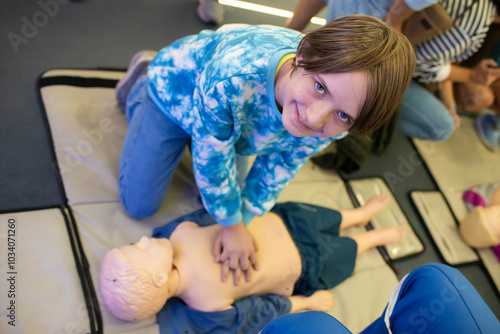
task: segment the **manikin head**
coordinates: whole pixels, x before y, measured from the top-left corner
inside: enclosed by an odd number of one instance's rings
[[[172,267],[173,251],[169,239],[163,239],[149,238],[144,236],[135,244],[112,249],[106,254],[101,264],[99,279],[99,289],[103,302],[113,315],[123,320],[133,321],[145,319],[159,312],[165,303],[172,295],[168,288],[167,279]]]
[[[459,230],[462,237],[470,247],[481,248],[495,246],[500,244],[500,205],[491,205],[484,208],[479,206],[470,211],[464,219],[460,222]]]

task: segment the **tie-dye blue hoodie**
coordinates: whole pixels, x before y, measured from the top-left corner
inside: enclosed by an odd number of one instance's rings
[[[288,133],[282,123],[282,118],[275,101],[274,90],[275,72],[279,61],[284,54],[295,53],[302,37],[299,32],[279,27],[239,25],[224,25],[216,31],[208,30],[180,39],[159,52],[148,67],[148,93],[163,112],[192,136],[193,167],[197,184],[207,211],[222,225],[232,225],[242,221],[247,225],[254,216],[266,213],[275,203],[280,193],[312,154],[324,149],[331,141],[344,137],[346,133],[330,138],[307,137],[297,138]],[[241,189],[237,181],[236,154],[256,157]]]

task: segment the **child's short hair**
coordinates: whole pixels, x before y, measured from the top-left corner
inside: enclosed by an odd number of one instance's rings
[[[394,113],[401,101],[404,92],[411,80],[415,67],[415,55],[412,46],[406,37],[396,32],[382,21],[374,17],[362,15],[349,15],[332,21],[321,27],[306,34],[303,38],[298,48],[297,55],[303,56],[297,66],[314,73],[342,73],[362,71],[366,73],[368,78],[367,96],[359,114],[349,131],[352,135],[366,135],[383,125]]]
[[[107,253],[102,261],[99,276],[99,289],[101,297],[107,309],[115,316],[123,320],[133,321],[142,320],[154,315],[161,310],[167,299],[168,291],[159,289],[154,285],[152,274],[144,270],[135,267],[123,253],[119,249],[115,248]]]

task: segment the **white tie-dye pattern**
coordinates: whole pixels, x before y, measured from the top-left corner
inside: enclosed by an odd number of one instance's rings
[[[193,169],[198,187],[207,210],[220,222],[244,210],[250,211],[254,215],[261,215],[271,208],[280,192],[297,173],[308,157],[328,145],[334,138],[319,138],[313,137],[297,138],[290,135],[283,127],[280,117],[276,116],[271,105],[274,101],[274,97],[267,96],[267,76],[270,59],[277,51],[287,49],[294,52],[300,41],[300,33],[278,27],[264,26],[226,25],[214,32],[205,30],[197,36],[189,36],[160,51],[159,56],[154,59],[148,70],[149,90],[153,100],[159,102],[161,109],[192,136]],[[241,192],[236,178],[235,153],[258,156]],[[190,94],[183,87],[169,85],[170,80],[181,75],[195,83]],[[287,151],[286,158],[281,155]]]

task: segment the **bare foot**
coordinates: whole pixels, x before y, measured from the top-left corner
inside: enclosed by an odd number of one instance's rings
[[[357,254],[360,254],[371,248],[379,246],[383,246],[391,244],[397,244],[403,242],[406,236],[407,230],[406,226],[392,226],[387,228],[371,230],[363,233],[354,235],[350,235],[349,237],[355,240],[358,246],[357,250]]]
[[[333,306],[333,297],[330,291],[324,290],[318,290],[309,297],[308,298],[309,303],[308,310],[317,311],[321,311],[325,312],[330,311]]]
[[[393,226],[381,229],[369,231],[373,233],[373,237],[376,238],[376,242],[378,246],[382,246],[392,244],[398,244],[404,241],[406,236],[407,230],[406,226]]]
[[[356,210],[360,210],[360,221],[355,225],[361,227],[366,225],[371,219],[385,208],[389,201],[389,197],[382,195],[374,195],[362,206]]]

